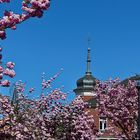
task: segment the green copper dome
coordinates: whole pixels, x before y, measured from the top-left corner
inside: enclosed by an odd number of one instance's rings
[[[90,48],[88,48],[87,64],[87,72],[86,70],[85,76],[84,76],[81,78],[77,80],[77,88],[75,89],[74,90],[75,93],[79,95],[80,94],[83,92],[90,92],[94,91],[95,87],[97,81],[95,77],[93,77],[91,72],[90,69],[90,62],[91,64],[90,55]]]
[[[78,80],[77,81],[77,87],[74,91],[75,93],[80,92],[85,92],[83,91],[88,92],[93,91],[96,84],[96,79],[91,75],[85,75],[85,76],[81,78]]]

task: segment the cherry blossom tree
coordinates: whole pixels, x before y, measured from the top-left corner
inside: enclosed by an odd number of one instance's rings
[[[17,14],[11,11],[6,11],[5,10],[4,15],[0,20],[0,39],[5,39],[6,37],[6,29],[9,28],[13,29],[14,30],[16,29],[16,25],[32,17],[38,17],[38,18],[42,17],[45,10],[49,10],[48,9],[50,5],[50,0],[23,0],[22,3],[22,8],[21,6],[22,12],[22,14]],[[9,1],[11,0],[0,0],[0,4],[7,3],[11,2]]]
[[[15,139],[19,140],[32,139],[41,139],[54,140],[58,139],[63,140],[67,139],[68,140],[78,140],[76,139],[85,140],[94,140],[97,131],[95,127],[94,122],[93,116],[90,116],[85,110],[86,105],[83,101],[81,97],[77,97],[71,104],[68,104],[66,98],[66,94],[62,92],[60,88],[49,91],[49,93],[45,90],[51,87],[51,83],[59,76],[61,71],[48,80],[45,79],[44,74],[42,77],[42,89],[40,97],[41,98],[31,99],[25,93],[25,84],[20,81],[15,84],[15,90],[14,94],[17,94],[12,99],[6,96],[0,95],[0,138],[7,139]],[[10,28],[14,30],[16,29],[16,25],[32,17],[37,17],[39,18],[43,16],[44,11],[49,9],[50,4],[50,0],[23,0],[21,10],[22,8],[22,14],[17,14],[12,11],[5,11],[3,16],[0,20],[0,39],[6,39],[6,29]],[[2,54],[0,54],[0,86],[6,87],[10,87],[10,81],[6,79],[5,81],[5,76],[8,76],[12,79],[15,75],[14,66],[16,65],[12,62],[8,62],[5,66],[2,60]],[[0,0],[0,4],[7,3],[11,2],[10,0]],[[34,94],[35,90],[34,88],[30,88],[29,91],[30,94]],[[0,48],[0,52],[3,50]]]
[[[58,139],[63,140],[67,139],[68,140],[78,140],[76,139],[85,140],[94,140],[97,131],[95,127],[94,122],[93,116],[89,115],[85,110],[86,105],[83,101],[81,97],[77,97],[71,104],[66,103],[66,98],[67,94],[62,92],[59,88],[52,90],[48,93],[45,93],[48,87],[48,83],[52,82],[60,73],[57,74],[49,80],[45,80],[43,75],[42,82],[42,92],[40,98],[36,99],[29,99],[24,93],[24,84],[18,83],[16,85],[18,97],[15,102],[11,104],[11,100],[4,96],[0,95],[0,112],[3,116],[3,118],[0,122],[0,135],[6,138],[10,137],[11,138],[20,140],[29,139],[47,139],[54,140]]]
[[[129,81],[127,85],[121,85],[119,80],[117,79],[115,80],[111,80],[104,83],[99,83],[97,86],[97,90],[99,102],[99,107],[101,116],[106,117],[114,125],[107,127],[117,136],[125,139],[129,139],[129,140],[134,138],[136,133],[137,133],[137,128],[138,110],[138,91],[137,91],[135,82],[133,82]],[[116,131],[116,128],[118,128],[118,131]]]

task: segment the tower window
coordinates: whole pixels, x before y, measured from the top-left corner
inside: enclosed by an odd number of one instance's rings
[[[105,118],[100,118],[99,121],[99,130],[101,131],[105,131],[105,130],[107,126],[107,119]]]

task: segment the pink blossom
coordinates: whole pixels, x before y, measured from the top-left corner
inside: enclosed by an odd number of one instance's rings
[[[9,87],[10,86],[10,82],[7,80],[3,80],[5,81],[1,81],[1,85],[4,87]]]
[[[1,31],[0,29],[0,37],[2,40],[6,38],[6,34],[4,30]]]
[[[0,47],[0,52],[2,52],[2,47]]]
[[[29,93],[32,93],[35,89],[34,88],[30,88],[29,91]]]
[[[14,70],[13,70],[6,68],[3,73],[8,76],[12,78],[16,75]]]
[[[15,65],[16,64],[12,62],[8,62],[7,64],[7,68],[13,69]]]
[[[0,0],[0,3],[9,2],[11,1],[9,0]]]
[[[3,74],[1,72],[0,74],[0,80],[4,79],[3,78]]]
[[[3,68],[4,67],[0,66],[0,73],[3,73]]]

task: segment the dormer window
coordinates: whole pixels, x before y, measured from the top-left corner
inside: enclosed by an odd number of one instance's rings
[[[101,131],[105,131],[105,130],[107,126],[107,119],[105,118],[100,118],[99,121],[99,130]]]

